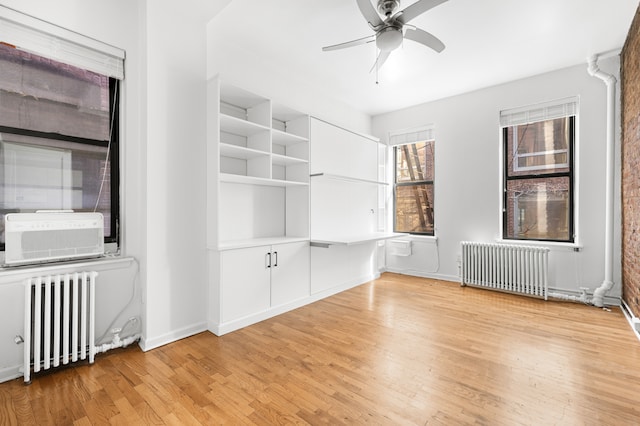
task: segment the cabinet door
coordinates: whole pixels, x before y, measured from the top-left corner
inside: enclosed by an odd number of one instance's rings
[[[268,309],[270,305],[270,269],[268,265],[268,255],[271,247],[254,247],[250,248],[225,251],[221,252],[221,310],[222,323],[233,320]]]
[[[310,287],[309,283],[310,277],[309,257],[310,257],[308,241],[307,242],[293,243],[272,246],[274,265],[271,270],[272,277],[271,284],[271,306],[273,307],[287,303],[297,299],[309,296]]]

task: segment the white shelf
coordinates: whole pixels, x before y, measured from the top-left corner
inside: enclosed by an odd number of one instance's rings
[[[219,114],[220,122],[220,130],[224,132],[246,137],[270,130],[268,127],[232,116],[221,113]]]
[[[308,139],[291,133],[284,132],[280,130],[276,129],[272,129],[272,143],[280,145],[287,146],[293,145],[301,143],[308,143]]]
[[[287,166],[299,164],[308,164],[308,160],[301,159],[293,157],[276,154],[272,154],[272,163],[275,165]]]
[[[264,156],[268,156],[270,153],[253,149],[235,145],[224,143],[220,143],[220,156],[235,158],[244,160]]]
[[[219,177],[221,182],[244,184],[258,185],[267,186],[284,187],[293,186],[308,186],[309,184],[305,182],[288,181],[276,179],[272,179],[249,176],[242,175],[238,175],[226,173],[220,173]]]
[[[264,246],[309,241],[309,238],[305,237],[293,237],[282,236],[278,237],[268,237],[249,239],[244,240],[224,241],[218,245],[217,250],[222,251],[244,248]]]
[[[310,175],[311,178],[324,178],[344,181],[358,183],[378,185],[383,185],[388,186],[389,184],[387,182],[356,178],[341,175],[324,173],[315,173]]]
[[[382,240],[390,239],[405,236],[407,234],[397,233],[393,233],[378,232],[362,235],[355,235],[335,236],[324,238],[311,238],[311,245],[319,247],[327,247],[331,245],[343,245],[347,246]]]

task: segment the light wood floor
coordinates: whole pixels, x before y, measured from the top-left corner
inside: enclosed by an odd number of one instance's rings
[[[287,424],[373,424],[590,425],[640,425],[640,343],[617,307],[609,311],[577,304],[543,301],[466,287],[453,283],[386,274],[381,279],[220,338],[206,332],[143,354],[136,346],[99,355],[94,365],[83,365],[34,378],[32,385],[24,386],[20,379],[0,385],[0,425],[9,424]]]

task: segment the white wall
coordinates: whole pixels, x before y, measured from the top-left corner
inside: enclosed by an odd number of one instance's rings
[[[572,96],[579,96],[580,102],[577,148],[578,239],[583,250],[575,253],[567,247],[553,247],[550,259],[551,274],[550,287],[576,292],[581,285],[592,289],[600,285],[604,278],[604,229],[606,109],[606,90],[603,82],[588,75],[586,64],[577,66],[389,113],[373,117],[373,134],[387,141],[389,132],[434,123],[436,128],[435,187],[435,221],[439,253],[439,269],[435,258],[436,254],[433,242],[405,265],[413,274],[458,280],[457,256],[460,252],[460,241],[466,240],[492,242],[500,237],[501,196],[499,110],[507,109]],[[618,242],[616,249],[615,286],[609,295],[620,296],[620,247]],[[617,57],[601,62],[601,68],[609,72],[617,70]],[[619,200],[615,217],[619,217]]]
[[[146,120],[146,234],[147,249],[145,263],[146,303],[146,330],[143,348],[149,349],[206,328],[206,273],[204,232],[205,228],[205,114],[206,106],[205,89],[206,49],[205,19],[197,8],[178,1],[146,1],[146,32],[145,36],[146,70],[145,102],[147,107]]]
[[[341,102],[327,98],[321,84],[316,81],[310,82],[305,76],[295,72],[258,50],[248,50],[235,43],[233,34],[218,31],[217,22],[236,19],[243,14],[233,9],[236,5],[232,3],[215,16],[207,25],[207,78],[219,75],[224,82],[244,89],[292,108],[355,131],[367,134],[371,133],[371,117]],[[239,31],[245,31],[239,23]]]

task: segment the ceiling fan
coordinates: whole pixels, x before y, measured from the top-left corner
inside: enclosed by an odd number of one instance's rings
[[[400,5],[400,0],[377,0],[377,9],[384,17],[380,16],[373,6],[370,0],[355,0],[362,14],[375,33],[371,35],[358,39],[334,45],[323,47],[322,51],[331,51],[369,43],[375,41],[380,52],[371,70],[380,69],[391,53],[394,50],[402,44],[403,39],[408,39],[424,45],[440,53],[446,46],[434,35],[407,23],[413,19],[447,0],[419,0],[402,10],[397,11]]]

